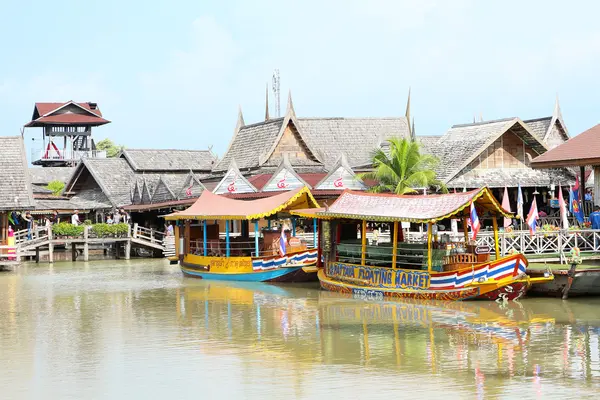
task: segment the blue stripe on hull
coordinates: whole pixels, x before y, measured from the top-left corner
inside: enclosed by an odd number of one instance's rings
[[[222,274],[198,271],[187,268],[181,268],[183,273],[188,276],[211,280],[232,281],[259,282],[264,282],[279,278],[285,275],[294,273],[303,267],[298,267],[296,268],[291,268],[279,269],[249,273],[231,274]]]

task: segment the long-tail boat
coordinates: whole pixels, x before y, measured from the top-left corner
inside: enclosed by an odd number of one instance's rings
[[[290,215],[289,211],[300,208],[319,207],[307,187],[302,188],[265,198],[245,201],[228,198],[205,190],[194,204],[185,210],[164,216],[166,220],[175,220],[176,254],[184,275],[197,278],[236,281],[273,282],[316,280],[318,249],[308,245],[296,237],[295,217]],[[271,229],[271,222],[275,219],[291,219],[292,225],[291,232],[284,231]],[[241,222],[241,233],[233,236],[230,223],[235,220]],[[313,228],[314,234],[313,243],[317,243],[316,236],[317,221],[314,220]],[[219,220],[225,226],[225,235],[221,238]],[[254,238],[250,236],[250,225],[254,226]],[[259,229],[261,222],[264,229]]]
[[[322,289],[331,291],[348,293],[369,298],[398,297],[445,300],[485,299],[490,300],[514,300],[523,297],[533,283],[553,280],[551,275],[533,278],[526,275],[527,260],[521,253],[502,257],[499,251],[497,217],[512,217],[510,213],[503,209],[488,188],[459,193],[435,195],[401,195],[366,193],[347,190],[325,211],[298,210],[294,213],[305,217],[312,216],[323,220],[323,234],[322,250],[325,260],[325,266],[317,272]],[[490,258],[491,249],[477,247],[468,235],[467,220],[472,203],[482,219],[492,218],[495,242],[495,259]],[[449,235],[434,233],[434,225],[449,219],[462,219],[465,234],[464,242],[452,242]],[[403,240],[403,231],[398,229],[401,222],[427,224],[427,239],[425,243],[410,243]],[[392,233],[391,243],[377,243],[367,240],[367,223],[388,224]]]

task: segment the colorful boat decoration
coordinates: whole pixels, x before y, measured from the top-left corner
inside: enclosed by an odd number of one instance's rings
[[[296,237],[295,217],[289,214],[290,210],[319,207],[307,187],[303,187],[295,190],[260,199],[246,201],[233,199],[212,193],[206,189],[194,204],[185,210],[165,216],[167,220],[176,220],[175,237],[179,239],[179,245],[176,245],[176,255],[184,275],[189,277],[229,281],[266,282],[293,282],[317,280],[316,265],[319,258],[319,250],[308,245]],[[284,229],[285,225],[281,224],[279,229],[271,229],[271,222],[283,219],[291,219],[291,229]],[[232,221],[237,221],[242,231],[235,236],[231,231]],[[317,219],[313,224],[313,243],[317,243]],[[250,226],[254,226],[254,236],[250,236]],[[225,232],[224,238],[220,233],[223,224]]]
[[[497,217],[512,217],[501,206],[487,187],[474,191],[450,194],[421,196],[415,195],[404,196],[358,192],[346,190],[327,210],[298,210],[291,213],[305,217],[310,216],[324,220],[322,250],[325,260],[325,266],[317,272],[322,289],[336,292],[351,293],[356,296],[377,299],[385,297],[395,297],[437,300],[459,300],[476,299],[502,301],[519,299],[525,295],[533,283],[547,282],[554,278],[549,274],[536,278],[531,278],[526,274],[527,260],[521,253],[502,257],[499,252],[497,222]],[[495,236],[495,259],[490,258],[491,249],[475,246],[473,238],[468,236],[467,221],[469,209],[477,211],[482,219],[492,218]],[[465,235],[464,242],[451,242],[449,235],[434,233],[434,224],[447,219],[462,219]],[[399,227],[400,222],[428,224],[427,243],[406,243]],[[392,233],[390,243],[379,243],[367,241],[367,223],[388,224]]]

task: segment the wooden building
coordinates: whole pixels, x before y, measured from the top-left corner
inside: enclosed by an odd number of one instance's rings
[[[31,161],[33,165],[50,166],[58,167],[76,165],[82,158],[106,158],[106,152],[97,150],[92,135],[92,127],[104,125],[111,122],[102,117],[102,114],[96,103],[91,102],[79,103],[72,101],[62,103],[36,103],[34,109],[31,121],[25,125],[26,128],[35,127],[43,128],[41,145],[32,149]]]
[[[14,211],[22,211],[34,209],[34,199],[27,164],[24,142],[21,136],[14,137],[0,137],[0,245],[6,245],[8,236],[9,218],[10,213]]]

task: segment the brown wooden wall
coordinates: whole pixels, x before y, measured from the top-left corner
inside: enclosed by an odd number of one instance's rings
[[[485,169],[502,168],[506,169],[513,168],[527,168],[528,164],[528,160],[527,153],[534,157],[536,154],[530,146],[526,146],[522,140],[516,135],[509,130],[500,138],[493,143],[476,158],[473,161],[469,166],[472,169]]]
[[[284,154],[287,154],[293,165],[294,160],[305,160],[309,159],[308,152],[305,146],[298,140],[298,136],[294,126],[292,124],[288,124],[281,139],[274,150],[269,160],[276,164],[280,162]]]

